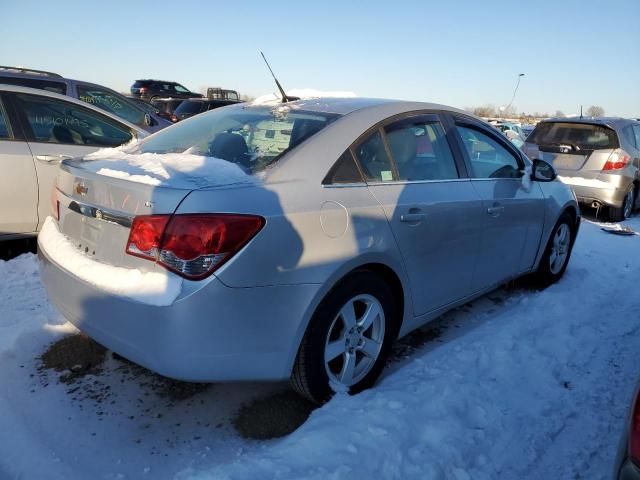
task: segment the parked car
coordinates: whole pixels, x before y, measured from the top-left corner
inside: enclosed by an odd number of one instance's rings
[[[196,93],[191,91],[177,82],[172,82],[160,80],[145,79],[143,80],[136,80],[130,89],[131,95],[144,99],[152,100],[160,98],[179,98],[183,99],[188,98],[203,98],[202,94]]]
[[[83,101],[115,115],[149,132],[155,132],[171,124],[167,120],[162,118],[155,113],[142,109],[122,94],[103,86],[87,82],[65,78],[58,74],[44,71],[14,67],[0,66],[0,84],[20,85],[26,87],[42,89],[48,91],[69,96]]]
[[[238,101],[229,100],[205,99],[187,99],[180,103],[174,111],[170,118],[173,123],[177,122],[206,111],[221,107],[238,103]]]
[[[240,99],[238,94],[236,90],[223,89],[219,87],[207,87],[207,93],[206,97],[209,99],[230,100],[239,101]]]
[[[171,122],[172,120],[171,118],[174,112],[177,108],[185,99],[179,98],[180,99],[168,98],[159,98],[151,101],[151,105],[158,109],[158,115],[167,120]]]
[[[579,207],[569,187],[556,180],[553,168],[542,160],[533,163],[491,126],[459,110],[435,104],[384,100],[329,98],[280,104],[238,104],[204,113],[148,138],[110,160],[66,161],[61,165],[55,201],[58,208],[39,237],[41,275],[51,300],[72,323],[102,344],[129,359],[166,376],[191,381],[278,380],[289,378],[297,392],[316,402],[326,401],[335,391],[358,392],[373,385],[382,370],[394,339],[522,274],[532,273],[541,284],[555,283],[565,272],[580,222]],[[107,176],[95,173],[105,168],[123,168],[123,160],[131,161],[131,171]],[[168,171],[183,166],[173,177]]]
[[[618,452],[616,458],[614,474],[613,478],[617,480],[640,480],[640,391],[636,389],[631,406],[628,418],[619,445]]]
[[[146,136],[145,131],[119,117],[75,99],[40,89],[35,89],[0,84],[0,157],[5,167],[0,179],[0,241],[37,234],[51,210],[50,197],[58,167],[62,159],[81,156],[103,147],[115,147]]]
[[[599,209],[604,207],[611,221],[619,221],[628,218],[634,209],[639,206],[640,164],[640,122],[628,119],[616,118],[563,118],[543,121],[538,124],[532,134],[527,138],[524,148],[525,153],[531,158],[539,158],[553,165],[562,181],[572,187],[580,203]]]

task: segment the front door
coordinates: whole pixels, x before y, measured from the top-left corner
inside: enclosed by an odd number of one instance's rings
[[[456,130],[466,155],[473,186],[482,199],[484,223],[477,268],[474,274],[473,287],[474,292],[499,284],[529,269],[533,266],[539,246],[544,222],[544,197],[537,182],[523,181],[525,163],[518,151],[497,133],[492,132],[485,126],[458,119],[456,123]]]
[[[482,201],[469,180],[459,173],[459,166],[452,153],[442,124],[437,114],[409,116],[392,122],[376,130],[354,149],[370,190],[382,206],[402,255],[410,283],[415,317],[466,297],[471,291],[472,274],[476,261],[482,226]]]

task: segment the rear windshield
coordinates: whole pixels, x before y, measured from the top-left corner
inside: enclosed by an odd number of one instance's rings
[[[178,105],[174,112],[176,114],[194,114],[199,113],[204,110],[204,102],[188,101],[184,101]]]
[[[147,87],[152,83],[149,81],[142,81],[138,80],[133,84],[133,88]]]
[[[210,111],[151,136],[134,146],[129,153],[187,153],[220,158],[234,163],[240,166],[248,173],[254,173],[263,169],[274,162],[286,152],[321,130],[340,116],[335,114],[298,111],[291,110],[287,107],[234,107]]]
[[[615,131],[608,127],[601,125],[595,125],[583,123],[559,122],[542,122],[537,125],[535,129],[527,139],[527,142],[535,144],[539,146],[557,146],[566,145],[579,148],[581,150],[614,149],[618,147],[618,140]]]

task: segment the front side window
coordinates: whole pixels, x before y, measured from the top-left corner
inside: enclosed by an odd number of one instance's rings
[[[394,180],[393,171],[389,157],[386,151],[383,139],[379,130],[377,130],[365,140],[355,149],[356,155],[367,181],[370,182],[389,182]]]
[[[132,134],[129,130],[105,117],[82,107],[55,99],[33,95],[17,94],[18,106],[24,112],[36,142],[107,147],[114,147],[129,142],[132,138]]]
[[[520,165],[515,155],[497,141],[478,129],[457,125],[456,128],[461,138],[469,157],[472,169],[472,177],[477,178],[517,178],[521,177]]]
[[[145,127],[145,113],[140,109],[133,105],[123,98],[116,94],[100,88],[84,85],[77,85],[79,99],[90,104],[116,115],[138,126]]]
[[[385,132],[390,150],[397,167],[399,180],[414,181],[455,179],[459,177],[454,158],[448,145],[442,125],[436,120],[424,120],[416,119],[403,120],[385,127]]]
[[[235,163],[249,173],[254,173],[263,169],[277,161],[282,155],[319,131],[336,119],[339,115],[291,110],[286,107],[242,107],[244,108],[218,109],[194,117],[187,122],[181,122],[146,139],[133,147],[130,153],[185,153],[215,157]]]
[[[1,99],[0,100],[0,140],[12,139],[13,137],[7,114]]]

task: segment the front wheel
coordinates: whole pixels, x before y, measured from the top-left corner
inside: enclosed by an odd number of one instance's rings
[[[318,404],[328,401],[335,392],[357,393],[373,385],[383,369],[396,333],[396,321],[393,294],[386,282],[380,276],[367,272],[356,272],[348,277],[324,299],[316,311],[308,327],[299,349],[291,377],[291,384],[298,393]]]
[[[563,275],[568,265],[573,246],[575,239],[575,228],[573,219],[569,214],[565,213],[560,217],[553,230],[537,270],[534,274],[534,278],[539,286],[544,288],[558,281]]]

